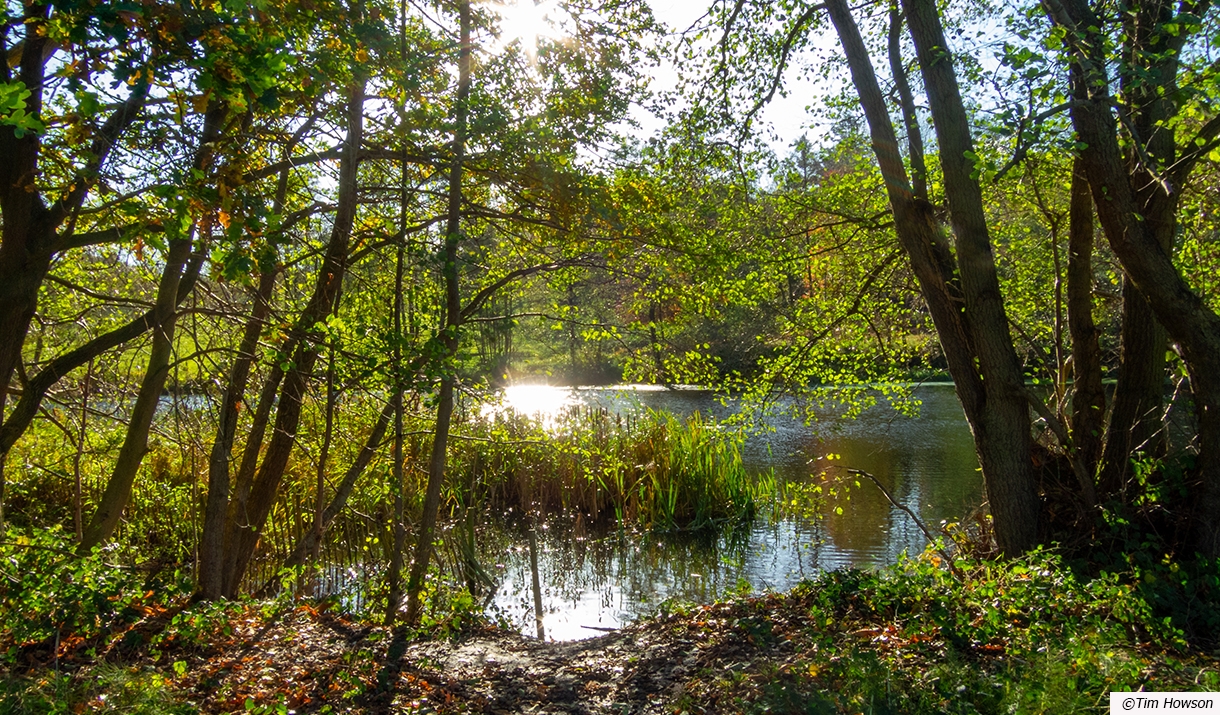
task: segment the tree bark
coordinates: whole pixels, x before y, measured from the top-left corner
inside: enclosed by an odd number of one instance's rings
[[[1064,30],[1075,100],[1071,109],[1073,125],[1084,148],[1080,151],[1101,225],[1111,247],[1131,282],[1144,295],[1159,321],[1177,345],[1189,375],[1199,424],[1198,468],[1201,482],[1194,514],[1197,550],[1209,556],[1220,555],[1220,319],[1190,287],[1172,263],[1171,256],[1151,233],[1143,228],[1142,206],[1131,183],[1150,180],[1145,167],[1134,174],[1119,145],[1104,51],[1107,43],[1100,30],[1103,25],[1085,0],[1042,0],[1050,20]],[[1176,176],[1178,186],[1187,177]],[[1174,38],[1171,42],[1184,42],[1186,38]],[[1151,48],[1135,48],[1144,53]]]
[[[135,121],[143,109],[148,90],[147,81],[140,79],[134,83],[128,96],[103,123],[88,147],[87,158],[74,176],[68,193],[48,207],[35,181],[40,174],[41,142],[36,132],[26,132],[20,137],[13,126],[0,125],[0,214],[3,218],[0,234],[0,416],[4,413],[10,381],[20,361],[25,338],[37,307],[39,290],[56,253],[65,247],[68,236],[60,233],[61,226],[82,205],[118,139]],[[25,15],[21,23],[26,29],[15,77],[31,93],[25,100],[27,114],[38,120],[41,116],[47,62],[51,55],[45,28],[51,7],[48,3],[24,3]],[[4,491],[0,480],[0,500]],[[68,233],[74,228],[69,221]]]
[[[1029,447],[1018,455],[1027,462],[1023,469],[1004,449],[1019,449],[1023,439],[1011,431],[1022,419],[1011,403],[997,416],[989,416],[988,392],[978,366],[982,365],[973,324],[967,317],[968,308],[962,288],[954,276],[954,259],[935,221],[931,205],[915,196],[908,181],[889,114],[865,46],[845,0],[828,0],[826,5],[844,49],[855,86],[869,125],[870,135],[895,220],[898,239],[908,257],[933,320],[958,395],[975,438],[994,515],[997,540],[1004,553],[1017,554],[1035,544],[1037,531],[1037,500],[1034,492],[1032,518],[1027,484]],[[988,344],[990,366],[998,361],[1003,368],[1002,339],[1008,333],[1005,325],[1004,335]],[[991,298],[980,294],[978,273],[986,268],[971,265],[975,306]],[[973,262],[981,260],[974,245],[975,254],[967,253]],[[992,388],[1007,398],[1007,392]],[[1027,430],[1029,413],[1024,413]]]
[[[1105,400],[1098,329],[1093,320],[1092,288],[1093,284],[1092,263],[1094,225],[1092,200],[1084,170],[1077,159],[1073,167],[1069,211],[1069,251],[1067,271],[1067,312],[1072,354],[1073,384],[1071,399],[1071,419],[1072,441],[1082,463],[1090,474],[1095,474],[1102,450],[1102,433],[1105,417]]]
[[[446,236],[443,252],[443,269],[446,305],[445,326],[438,336],[441,345],[443,364],[425,497],[407,585],[407,607],[404,619],[408,625],[417,624],[420,615],[422,587],[432,553],[432,546],[447,458],[447,445],[454,402],[455,375],[450,362],[457,352],[459,332],[463,321],[457,263],[457,255],[460,239],[462,208],[462,183],[471,81],[471,34],[472,16],[470,0],[459,2],[460,47],[457,95],[455,99],[455,122],[452,163],[450,168]]]
[[[78,553],[84,553],[110,538],[130,497],[138,469],[147,450],[148,435],[168,374],[173,349],[179,288],[192,246],[192,237],[197,225],[201,225],[200,253],[204,252],[211,230],[211,218],[206,216],[192,226],[186,237],[171,238],[154,308],[155,328],[147,368],[133,407],[124,441],[103,495],[78,547]],[[206,172],[212,162],[219,136],[228,111],[224,104],[212,103],[205,113],[199,144],[193,162],[193,169]]]
[[[899,105],[903,122],[907,135],[908,159],[911,169],[912,188],[916,197],[927,199],[927,173],[923,142],[914,100],[901,50],[901,31],[903,24],[903,17],[898,6],[894,4],[890,10],[890,22],[887,40],[890,67],[899,99]]]
[[[209,457],[208,488],[200,551],[199,593],[204,599],[215,600],[223,595],[223,555],[225,518],[228,510],[230,483],[230,461],[239,415],[239,407],[244,396],[250,372],[256,357],[259,337],[268,314],[278,270],[271,268],[260,275],[258,287],[253,297],[252,313],[245,326],[236,358],[231,366],[220,408],[216,435]]]
[[[106,488],[90,521],[83,533],[77,553],[84,554],[108,539],[113,533],[130,498],[137,471],[147,450],[147,440],[153,418],[169,372],[169,362],[172,354],[178,286],[186,263],[191,252],[192,240],[188,237],[170,241],[155,307],[157,328],[155,329],[147,367],[129,419],[125,438]]]
[[[975,442],[983,471],[999,547],[1008,555],[1025,551],[1037,544],[1041,506],[1031,464],[1031,421],[1021,365],[1012,344],[989,235],[980,186],[974,175],[974,148],[968,120],[935,2],[927,0],[902,0],[916,50],[939,145],[939,154],[954,233],[959,273],[983,383],[986,408],[975,430]]]

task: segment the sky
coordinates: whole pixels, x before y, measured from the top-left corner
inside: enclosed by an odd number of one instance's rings
[[[767,143],[781,156],[804,133],[814,140],[826,131],[807,110],[809,103],[826,91],[790,68],[785,78],[786,96],[776,95],[759,116],[761,126],[770,128],[775,134]],[[707,12],[708,6],[715,0],[648,0],[655,17],[676,32],[687,29]],[[658,69],[653,84],[658,89],[672,88],[677,82],[677,70],[671,65]],[[662,120],[636,115],[646,133],[658,131],[663,125]]]
[[[753,126],[756,136],[766,143],[780,156],[787,154],[794,142],[804,134],[816,143],[826,132],[825,119],[819,121],[816,113],[808,112],[808,106],[827,94],[827,90],[807,77],[801,64],[808,59],[799,55],[793,57],[785,74],[783,88],[757,116]],[[562,35],[563,13],[563,0],[499,0],[493,3],[501,17],[500,42],[506,44],[520,41],[529,53],[541,37],[555,38]],[[695,25],[707,12],[710,4],[727,0],[646,0],[658,21],[668,27],[673,38]],[[666,127],[667,118],[653,115],[644,106],[637,106],[631,113],[632,120],[638,125],[638,129],[625,129],[643,140],[656,135]],[[676,88],[682,69],[667,61],[652,71],[652,90],[659,95]],[[837,44],[831,36],[813,40],[812,45],[822,52],[837,50]]]

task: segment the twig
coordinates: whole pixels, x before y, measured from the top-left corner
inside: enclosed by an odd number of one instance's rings
[[[909,515],[916,525],[925,535],[930,543],[943,558],[952,574],[960,581],[964,580],[964,575],[956,566],[949,554],[942,548],[936,545],[936,540],[930,531],[913,510],[897,501],[875,476],[866,471],[853,468],[846,468],[847,473],[857,476],[863,476],[872,482],[892,505]]]

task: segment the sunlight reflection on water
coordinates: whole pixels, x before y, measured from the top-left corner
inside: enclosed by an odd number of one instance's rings
[[[609,387],[571,387],[532,383],[511,385],[502,389],[499,402],[484,405],[482,413],[486,418],[508,408],[519,414],[538,420],[545,429],[552,430],[556,427],[558,418],[567,409],[577,406],[592,406],[612,408],[616,411],[639,409],[644,402],[641,398],[649,393],[697,393],[707,395],[707,391],[697,387],[680,385],[670,388],[658,385],[636,384],[626,384]]]
[[[539,562],[547,639],[568,640],[599,636],[597,628],[616,628],[654,612],[665,599],[697,603],[710,602],[742,587],[757,592],[785,590],[820,571],[844,567],[871,567],[893,562],[901,552],[918,553],[926,540],[909,518],[868,485],[853,490],[849,499],[838,503],[843,513],[829,513],[821,520],[761,518],[738,533],[711,537],[683,534],[576,532],[559,524],[539,534]],[[982,488],[970,435],[951,385],[926,385],[915,389],[923,404],[919,417],[906,417],[885,406],[870,408],[856,420],[845,421],[828,416],[810,426],[786,415],[768,418],[769,431],[748,438],[742,453],[748,470],[774,469],[779,479],[802,480],[828,462],[869,471],[878,477],[901,503],[917,512],[933,529],[944,519],[961,519],[982,500]],[[625,413],[652,407],[686,417],[696,411],[722,419],[735,410],[710,392],[694,388],[672,390],[659,386],[627,385],[610,388],[572,388],[543,385],[516,385],[506,388],[499,408],[539,418],[550,430],[564,410],[578,405]],[[497,541],[512,544],[503,552],[485,555],[500,577],[494,608],[528,635],[535,630],[526,532],[508,526]]]

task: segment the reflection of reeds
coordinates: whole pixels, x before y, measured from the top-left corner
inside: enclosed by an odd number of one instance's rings
[[[597,408],[573,408],[560,415],[545,432],[537,422],[511,413],[502,413],[486,422],[466,424],[450,455],[450,485],[478,484],[486,504],[493,509],[579,514],[591,522],[612,518],[617,522],[662,529],[701,528],[754,515],[757,497],[771,488],[769,477],[757,478],[748,474],[741,459],[742,436],[696,414],[684,421],[665,412],[648,411],[635,415],[619,415]],[[479,465],[478,480],[465,473]]]

